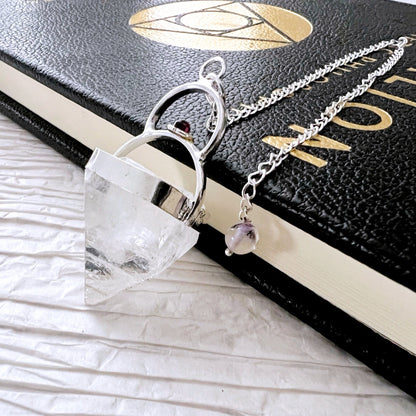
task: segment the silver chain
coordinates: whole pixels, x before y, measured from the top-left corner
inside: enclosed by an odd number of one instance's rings
[[[256,195],[257,186],[286,159],[291,151],[320,132],[343,108],[346,103],[365,93],[374,82],[376,78],[385,74],[397,63],[404,53],[404,47],[407,43],[407,38],[402,37],[381,42],[348,54],[292,83],[285,87],[273,90],[269,97],[262,96],[253,104],[241,104],[239,109],[232,108],[227,116],[228,126],[243,118],[248,117],[262,111],[267,108],[337,69],[360,58],[387,47],[395,47],[395,49],[383,64],[365,78],[349,92],[334,101],[308,127],[291,142],[280,148],[278,153],[271,152],[268,160],[260,163],[255,171],[249,174],[241,193],[242,197],[239,216],[241,221],[246,220],[248,212],[252,209],[251,201]],[[213,121],[211,117],[210,122],[212,127]]]

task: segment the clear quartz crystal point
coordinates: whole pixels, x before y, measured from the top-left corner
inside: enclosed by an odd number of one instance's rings
[[[164,270],[194,246],[200,233],[152,203],[149,199],[160,180],[149,171],[128,159],[121,159],[97,149],[87,165],[85,172],[85,222],[86,232],[85,273],[85,303],[96,304],[115,295],[121,291],[134,286],[154,276]]]

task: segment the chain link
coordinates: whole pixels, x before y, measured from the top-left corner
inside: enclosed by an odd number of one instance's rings
[[[404,53],[404,47],[407,43],[407,38],[401,37],[396,40],[383,41],[351,53],[324,66],[285,87],[273,90],[269,97],[261,96],[254,104],[241,104],[239,109],[231,109],[227,116],[227,121],[229,125],[262,111],[286,97],[339,68],[360,58],[387,47],[395,47],[395,49],[384,63],[374,71],[370,73],[352,90],[331,103],[321,114],[319,118],[315,119],[308,127],[291,142],[280,148],[278,153],[270,153],[268,160],[260,163],[255,171],[248,175],[247,181],[242,190],[239,216],[241,221],[246,220],[248,213],[253,207],[251,201],[256,195],[257,186],[286,159],[291,151],[320,132],[343,108],[346,103],[365,93],[374,82],[376,78],[385,74],[397,63]],[[210,119],[211,127],[216,120]]]

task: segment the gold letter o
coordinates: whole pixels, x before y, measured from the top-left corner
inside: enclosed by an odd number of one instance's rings
[[[352,123],[344,120],[337,116],[333,118],[333,122],[343,127],[351,129],[371,131],[382,130],[390,127],[393,121],[389,113],[383,110],[378,107],[366,104],[360,103],[351,102],[346,104],[344,108],[350,107],[354,107],[361,108],[366,110],[371,111],[380,117],[381,119],[380,123],[369,125],[364,125]]]

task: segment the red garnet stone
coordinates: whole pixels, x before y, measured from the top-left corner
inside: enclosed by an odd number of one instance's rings
[[[174,127],[180,130],[181,130],[186,133],[190,133],[191,129],[190,123],[185,120],[175,121]]]

